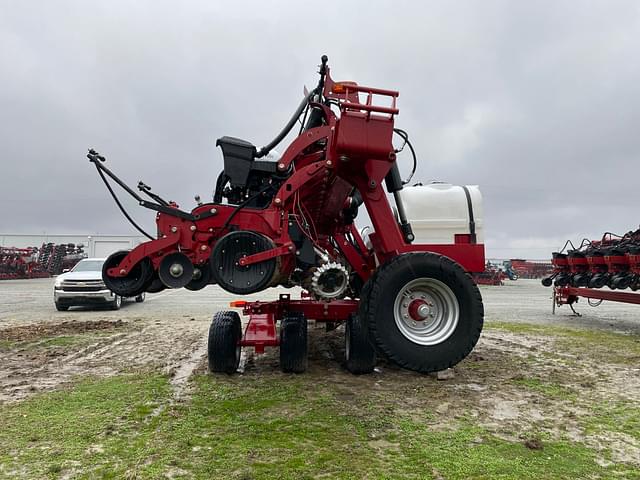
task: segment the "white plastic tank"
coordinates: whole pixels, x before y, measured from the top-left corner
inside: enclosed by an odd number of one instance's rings
[[[475,225],[476,243],[484,243],[483,230],[483,219],[482,196],[478,185],[462,186],[454,185],[447,183],[430,183],[432,184],[406,187],[400,192],[408,220],[415,236],[414,244],[455,244],[455,234],[471,234],[471,214]],[[465,191],[465,187],[468,193],[471,205],[471,212]]]

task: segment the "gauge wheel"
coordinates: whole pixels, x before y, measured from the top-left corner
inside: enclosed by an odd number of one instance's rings
[[[424,252],[414,252],[397,256],[381,266],[367,282],[358,309],[359,315],[368,325],[371,337],[377,347],[394,362],[405,368],[424,373],[444,370],[457,364],[469,354],[476,344],[482,331],[484,311],[480,291],[470,277],[459,264],[448,258],[437,254]]]

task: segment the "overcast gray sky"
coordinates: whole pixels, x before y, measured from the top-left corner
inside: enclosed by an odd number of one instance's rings
[[[547,1],[337,2],[93,1],[0,1],[0,231],[10,233],[134,233],[110,199],[84,154],[92,146],[108,157],[108,165],[134,185],[141,178],[159,192],[190,209],[195,192],[208,199],[223,161],[214,139],[224,135],[238,136],[263,146],[279,131],[299,102],[304,84],[314,86],[319,55],[328,54],[333,77],[400,91],[398,126],[408,131],[420,157],[416,180],[437,180],[480,185],[484,195],[487,254],[491,257],[545,258],[568,238],[597,237],[605,231],[623,232],[638,227],[640,159],[640,1]],[[153,212],[135,209],[135,217],[153,231]],[[411,163],[405,155],[401,167],[407,173]]]

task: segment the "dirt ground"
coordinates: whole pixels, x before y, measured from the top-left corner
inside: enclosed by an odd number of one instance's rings
[[[628,334],[640,343],[640,307],[608,303],[594,309],[581,300],[576,309],[584,315],[576,318],[566,306],[551,314],[551,291],[534,280],[519,280],[500,287],[482,287],[487,325],[474,352],[454,369],[454,377],[441,383],[431,377],[402,370],[382,360],[372,376],[351,376],[341,365],[343,354],[343,328],[325,334],[324,326],[311,324],[310,365],[307,375],[311,383],[330,384],[348,399],[372,390],[383,396],[402,397],[408,411],[416,407],[434,381],[439,385],[436,411],[442,419],[442,429],[461,410],[471,413],[476,423],[510,439],[518,438],[521,431],[531,431],[531,425],[540,425],[547,435],[567,436],[595,448],[607,449],[612,454],[602,457],[601,463],[622,461],[640,466],[640,442],[636,436],[619,432],[606,434],[589,432],[582,419],[590,405],[637,404],[640,393],[640,357],[629,351],[615,352],[615,344],[606,336],[612,332]],[[14,403],[39,392],[61,388],[83,375],[108,376],[139,370],[160,370],[171,375],[176,398],[188,393],[190,375],[206,369],[206,335],[213,312],[225,308],[234,297],[213,286],[199,292],[180,290],[149,295],[144,303],[125,302],[119,311],[73,308],[67,312],[55,312],[52,296],[53,279],[0,282],[0,403]],[[243,375],[279,376],[277,350],[261,356],[243,354]],[[562,333],[564,327],[583,330],[596,339],[602,334],[602,348],[581,348],[579,335]],[[530,449],[540,448],[539,438],[522,438]],[[260,294],[261,299],[277,298],[278,290]],[[549,335],[545,329],[559,327],[559,336]],[[540,325],[540,332],[529,325]]]

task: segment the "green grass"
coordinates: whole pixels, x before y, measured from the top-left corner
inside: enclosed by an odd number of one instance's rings
[[[145,450],[147,443],[152,441],[152,423],[144,424],[145,416],[161,401],[165,401],[170,391],[166,379],[158,375],[135,375],[114,377],[103,380],[88,380],[78,384],[73,389],[38,395],[24,402],[0,407],[0,416],[2,423],[0,430],[0,477],[10,478],[20,476],[31,478],[55,477],[60,472],[72,471],[76,468],[85,470],[85,478],[117,478],[117,472],[124,472],[126,465],[135,464]]]
[[[614,402],[601,402],[591,407],[592,416],[584,421],[585,429],[586,433],[616,432],[625,434],[640,441],[640,406],[639,402],[621,401]]]
[[[37,346],[42,347],[66,347],[73,346],[84,341],[88,337],[85,335],[65,335],[59,336],[46,338],[41,341],[37,342]]]
[[[535,378],[518,377],[511,380],[513,384],[525,387],[536,392],[551,398],[574,401],[577,396],[575,391],[568,387],[558,383],[545,381]]]
[[[615,476],[614,469],[609,470],[598,467],[595,463],[594,452],[580,443],[565,441],[542,441],[540,450],[527,449],[522,442],[511,442],[495,437],[480,428],[472,426],[469,422],[463,422],[455,430],[443,432],[433,432],[423,426],[411,425],[403,425],[403,431],[408,434],[409,442],[406,449],[407,457],[405,463],[416,466],[422,463],[427,471],[429,467],[435,468],[444,478],[451,479],[481,478],[486,479],[534,479],[609,478]]]
[[[99,380],[85,380],[69,390],[43,394],[16,404],[0,406],[0,477],[51,478],[68,475],[74,478],[164,478],[165,474],[178,478],[226,479],[387,478],[429,479],[440,475],[447,479],[528,479],[639,478],[640,473],[623,464],[605,468],[596,464],[596,452],[578,442],[552,440],[542,435],[542,450],[527,449],[514,431],[514,440],[499,438],[486,429],[474,425],[470,410],[456,411],[445,428],[433,425],[439,414],[432,411],[428,391],[424,391],[424,405],[413,412],[401,407],[402,394],[392,402],[388,395],[362,390],[352,397],[344,396],[344,387],[311,376],[247,375],[239,377],[195,376],[193,397],[186,403],[171,404],[168,378],[155,374],[133,374]],[[612,424],[622,422],[628,430],[638,426],[634,410],[607,409],[590,428],[608,430]],[[164,405],[157,415],[151,415],[159,405]]]

